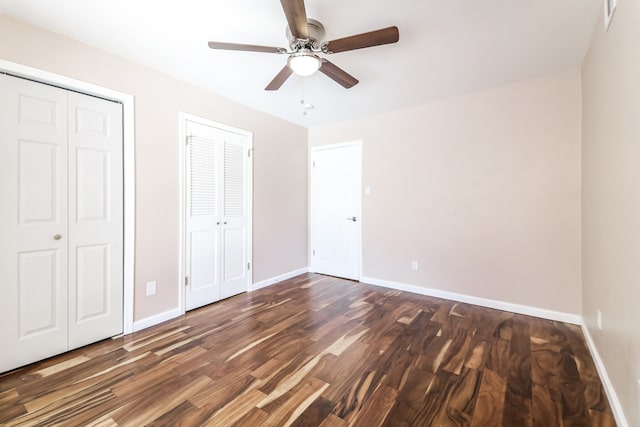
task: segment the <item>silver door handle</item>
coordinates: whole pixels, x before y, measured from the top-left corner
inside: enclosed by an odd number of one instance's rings
[[[348,220],[355,222],[357,221],[357,219],[354,215],[354,217],[345,218]]]
[[[54,239],[56,240],[60,240],[62,237],[63,236],[59,234],[55,234],[57,235],[54,235]]]

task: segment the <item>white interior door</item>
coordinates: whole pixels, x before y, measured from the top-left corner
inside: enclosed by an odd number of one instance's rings
[[[0,74],[0,268],[3,294],[0,300],[0,341],[5,349],[0,352],[0,371],[11,369],[123,332],[122,301],[122,255],[122,119],[119,105],[46,85]]]
[[[69,348],[76,348],[123,332],[123,219],[122,106],[117,103],[69,91],[68,98],[69,221]]]
[[[311,269],[316,272],[341,277],[358,280],[360,268],[360,253],[361,169],[361,143],[356,142],[344,144],[316,147],[312,148],[312,198]]]
[[[194,119],[185,121],[185,131],[187,135],[186,166],[185,240],[184,244],[186,285],[185,290],[185,309],[190,310],[219,300],[246,291],[250,277],[247,270],[250,251],[249,224],[249,206],[250,193],[248,184],[249,168],[249,137]]]
[[[220,186],[222,170],[221,163],[222,142],[219,135],[215,130],[197,123],[188,121],[186,127],[189,136],[186,151],[186,233],[185,250],[187,286],[186,291],[186,309],[190,310],[220,299],[220,253],[221,195]]]
[[[67,273],[67,93],[63,90],[0,74],[0,189],[0,270],[2,274],[2,297],[0,301],[0,342],[5,350],[0,351],[0,371],[11,369],[68,350],[67,331],[68,278]]]
[[[223,218],[222,231],[223,235],[222,250],[223,263],[221,293],[221,299],[247,291],[248,274],[247,253],[248,253],[247,238],[248,221],[247,214],[247,166],[248,160],[246,138],[240,135],[229,132],[225,132],[224,143]]]

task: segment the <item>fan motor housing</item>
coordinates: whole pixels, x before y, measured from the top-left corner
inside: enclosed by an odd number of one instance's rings
[[[309,40],[299,40],[293,36],[288,25],[286,28],[286,36],[289,41],[290,50],[296,51],[302,48],[306,48],[317,51],[321,48],[320,42],[324,36],[325,32],[324,27],[319,21],[312,19],[308,19],[307,23],[309,35]]]

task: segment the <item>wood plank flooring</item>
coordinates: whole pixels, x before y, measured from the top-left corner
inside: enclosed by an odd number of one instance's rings
[[[183,317],[131,335],[95,344],[0,376],[0,424],[8,426],[28,425],[101,426],[333,426],[614,426],[615,421],[579,327],[516,314],[381,288],[314,274],[306,274],[250,294],[244,294],[192,312]]]

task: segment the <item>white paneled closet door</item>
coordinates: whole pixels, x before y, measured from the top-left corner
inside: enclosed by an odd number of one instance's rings
[[[185,309],[190,310],[246,291],[248,284],[248,256],[250,248],[248,242],[248,140],[246,136],[188,119],[184,127],[187,134],[186,165],[186,206],[185,259],[186,287]]]
[[[0,371],[5,371],[68,350],[67,311],[68,306],[67,205],[67,95],[63,90],[0,74],[0,183],[1,187],[0,220],[0,266],[2,285],[2,297],[0,301],[0,339],[3,349],[0,353]]]
[[[117,104],[45,85],[5,75],[0,75],[0,265],[3,295],[0,299],[0,341],[4,347],[0,354],[0,373],[122,332],[122,162],[121,109]],[[113,139],[108,147],[101,144],[100,132],[112,135]],[[112,104],[117,108],[99,118],[95,113]]]
[[[123,207],[122,120],[122,108],[120,104],[69,91],[68,113],[69,199],[69,347],[76,348],[123,332]]]

